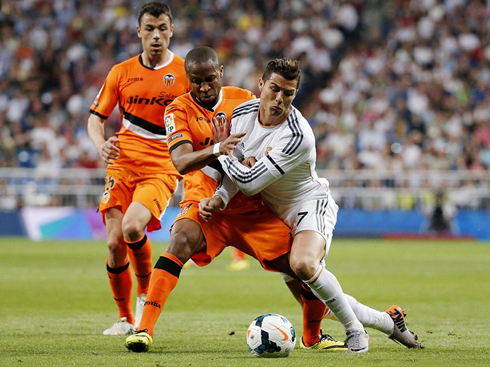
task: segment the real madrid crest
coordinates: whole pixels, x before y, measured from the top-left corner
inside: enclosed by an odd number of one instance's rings
[[[219,125],[219,127],[224,127],[227,122],[227,114],[221,111],[216,114],[215,118]]]
[[[163,77],[163,81],[166,87],[170,87],[174,84],[175,80],[175,76],[172,74],[168,73]]]

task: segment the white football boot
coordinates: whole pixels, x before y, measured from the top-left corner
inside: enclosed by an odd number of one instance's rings
[[[369,341],[369,337],[367,333],[363,330],[354,330],[356,331],[347,332],[347,337],[345,341],[345,344],[347,348],[347,353],[364,353],[368,352]]]
[[[133,334],[136,330],[132,324],[128,322],[126,317],[123,317],[120,319],[109,328],[103,331],[103,335],[115,336],[128,335]]]

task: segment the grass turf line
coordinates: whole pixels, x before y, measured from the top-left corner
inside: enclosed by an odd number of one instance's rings
[[[480,243],[459,243],[359,240],[336,239],[327,260],[327,267],[337,276],[345,291],[367,305],[383,310],[396,303],[407,309],[409,327],[416,331],[427,349],[409,350],[392,342],[379,332],[370,329],[370,351],[365,355],[350,355],[300,350],[299,345],[287,359],[259,360],[248,352],[245,340],[245,331],[252,320],[260,314],[274,312],[287,316],[296,328],[298,335],[302,334],[301,311],[278,275],[266,272],[253,260],[250,270],[235,272],[225,270],[231,258],[228,250],[206,268],[191,267],[183,270],[179,284],[171,295],[156,327],[154,344],[149,354],[131,354],[123,347],[125,337],[104,337],[101,331],[117,320],[117,313],[110,291],[105,268],[106,245],[101,242],[34,242],[23,239],[0,239],[0,324],[4,327],[1,335],[0,366],[55,366],[78,365],[109,366],[134,364],[140,366],[331,366],[487,365],[490,358],[490,335],[488,330],[490,290],[490,245]],[[345,338],[342,328],[337,322],[325,320],[322,328],[339,339]],[[154,243],[155,260],[164,247],[162,243]]]

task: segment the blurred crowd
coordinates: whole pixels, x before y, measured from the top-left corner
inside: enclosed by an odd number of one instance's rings
[[[490,4],[480,0],[395,0],[389,2],[381,1],[363,12],[363,41],[347,50],[332,78],[325,81],[325,85],[317,91],[308,108],[307,114],[316,131],[319,167],[332,169],[415,170],[487,170],[490,165]]]
[[[0,32],[0,127],[0,167],[34,167],[40,176],[56,177],[61,169],[67,167],[94,168],[103,165],[87,135],[86,128],[89,107],[111,67],[141,52],[141,44],[136,32],[138,10],[145,1],[113,0],[21,0],[1,3]],[[294,0],[288,1],[189,0],[168,2],[172,9],[175,27],[170,49],[183,58],[189,50],[198,45],[207,45],[216,49],[225,67],[225,84],[240,86],[257,91],[257,83],[268,59],[285,56],[304,59],[304,84],[297,102],[304,104],[313,90],[317,89],[332,71],[333,65],[339,61],[347,39],[355,37],[359,28],[358,1],[341,3],[318,0],[304,1]],[[119,129],[119,118],[116,110],[106,124],[107,137]]]
[[[376,171],[391,170],[402,172],[409,170],[461,170],[486,171],[490,166],[490,6],[485,0],[270,0],[266,1],[212,0],[167,0],[172,9],[175,27],[170,49],[182,58],[194,46],[207,45],[216,49],[225,67],[224,84],[244,87],[258,93],[257,82],[268,59],[285,56],[302,60],[302,85],[295,102],[312,125],[317,138],[318,168],[332,172],[359,169]],[[62,168],[99,168],[104,166],[86,133],[88,110],[111,67],[141,52],[140,41],[136,34],[137,13],[144,1],[118,0],[21,0],[1,2],[0,31],[0,167],[33,167],[40,178],[57,178]],[[107,136],[113,135],[120,127],[119,115],[116,110],[106,123]],[[391,186],[374,180],[374,185]]]

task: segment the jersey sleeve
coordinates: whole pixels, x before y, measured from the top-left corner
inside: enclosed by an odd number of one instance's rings
[[[280,178],[285,174],[306,161],[307,161],[311,145],[315,143],[312,139],[305,135],[299,130],[292,130],[282,136],[278,143],[267,155],[262,158],[251,168],[244,166],[236,159],[231,159],[225,155],[218,158],[225,172],[237,187],[248,196],[256,194]]]
[[[112,68],[107,77],[103,85],[99,91],[95,99],[90,108],[90,113],[98,116],[104,120],[106,120],[110,115],[119,101],[119,74],[115,68]]]
[[[167,140],[170,153],[179,146],[183,144],[192,144],[192,135],[189,127],[188,120],[188,114],[186,110],[182,105],[172,104],[167,107],[165,114],[165,124],[167,135]]]
[[[223,175],[223,178],[220,183],[215,192],[215,195],[219,196],[222,200],[224,204],[224,208],[221,209],[225,209],[229,202],[239,190],[239,189],[234,183],[227,175]]]

